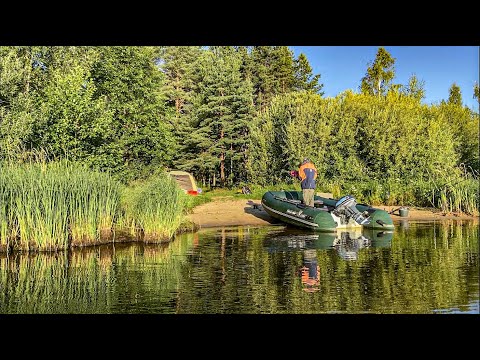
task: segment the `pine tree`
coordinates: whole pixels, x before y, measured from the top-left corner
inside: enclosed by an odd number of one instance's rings
[[[274,61],[273,65],[274,85],[274,94],[280,94],[287,93],[293,90],[295,82],[294,56],[292,51],[286,46],[280,46],[274,48]]]
[[[161,68],[165,75],[165,84],[163,90],[167,99],[167,104],[174,107],[176,117],[185,112],[185,105],[189,102],[194,85],[195,64],[201,53],[200,47],[196,46],[168,46],[161,48]]]
[[[363,94],[378,95],[386,95],[392,86],[391,83],[395,75],[394,68],[395,59],[382,47],[380,47],[376,55],[374,62],[370,64],[365,75],[362,79],[361,84],[361,91]]]
[[[180,160],[188,151],[188,144],[186,144],[191,132],[190,123],[192,107],[192,103],[196,90],[196,84],[198,81],[198,60],[202,52],[201,48],[197,46],[170,46],[161,48],[161,60],[160,67],[165,75],[165,83],[163,90],[167,98],[166,105],[166,117],[173,129],[172,133],[174,137],[178,149],[173,155],[171,167],[176,167],[185,160]]]
[[[455,83],[453,83],[450,88],[449,90],[449,94],[448,103],[460,106],[462,105],[462,97],[460,87]]]
[[[239,57],[241,62],[240,69],[243,79],[248,79],[250,82],[252,79],[252,70],[253,66],[251,63],[251,58],[250,53],[251,47],[247,46],[234,46],[234,48],[238,54]]]
[[[179,166],[188,167],[213,184],[219,179],[223,186],[237,182],[245,178],[246,146],[249,132],[248,126],[253,116],[252,95],[252,87],[249,81],[243,81],[240,71],[241,63],[241,58],[233,47],[214,47],[203,53],[200,59],[200,70],[201,80],[198,85],[198,92],[194,101],[194,110],[191,122],[192,131],[187,141],[189,151],[188,160]]]
[[[274,48],[270,46],[254,46],[251,51],[250,58],[251,59],[248,63],[248,67],[246,71],[251,74],[254,91],[254,102],[257,109],[264,109],[269,103],[275,92],[274,90],[275,86],[275,77],[273,69],[274,63],[275,61]]]
[[[295,79],[294,90],[299,91],[308,91],[316,93],[322,96],[325,94],[320,90],[323,88],[323,84],[319,83],[321,75],[319,74],[313,75],[312,69],[306,56],[302,52],[295,61]]]

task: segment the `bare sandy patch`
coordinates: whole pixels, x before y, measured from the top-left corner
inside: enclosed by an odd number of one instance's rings
[[[249,225],[264,225],[279,224],[279,221],[269,216],[262,208],[259,200],[232,199],[234,198],[224,197],[216,200],[209,203],[203,204],[195,208],[192,213],[187,216],[189,220],[195,223],[201,228],[224,226]],[[409,207],[409,212],[408,217],[400,217],[398,211],[391,214],[392,219],[394,222],[406,220],[421,220],[419,221],[456,219],[461,220],[477,220],[480,218],[463,214],[444,214],[437,209],[430,209]],[[398,206],[373,206],[389,212],[399,208]]]

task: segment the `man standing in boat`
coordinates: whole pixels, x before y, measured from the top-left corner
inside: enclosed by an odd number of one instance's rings
[[[309,158],[305,158],[302,163],[298,171],[298,175],[301,181],[301,185],[303,196],[303,203],[308,206],[314,207],[314,195],[316,187],[315,179],[317,178],[317,170],[314,165]]]

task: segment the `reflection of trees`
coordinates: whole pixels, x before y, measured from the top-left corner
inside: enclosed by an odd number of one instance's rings
[[[182,305],[180,312],[192,313],[201,312],[217,313],[232,312],[265,313],[288,312],[312,313],[327,312],[422,313],[459,304],[468,304],[478,292],[478,287],[468,287],[468,279],[472,278],[472,273],[478,272],[478,226],[465,224],[447,223],[434,225],[410,224],[409,230],[397,228],[390,246],[384,247],[373,247],[360,249],[356,261],[344,261],[334,249],[316,250],[321,277],[318,291],[309,294],[304,291],[297,270],[304,265],[301,245],[299,251],[265,251],[265,233],[253,231],[247,236],[225,235],[227,263],[231,264],[225,271],[224,282],[220,281],[220,259],[221,233],[214,239],[208,239],[211,246],[202,248],[202,266],[189,268],[190,274],[204,280],[193,298],[190,291],[182,292],[179,301]],[[184,289],[192,288],[195,282],[184,277]],[[291,243],[302,244],[303,239]]]
[[[180,269],[185,259],[185,254],[192,242],[193,234],[185,234],[178,240],[165,245],[127,244],[106,245],[94,248],[85,248],[57,254],[18,254],[0,257],[0,313],[126,313],[174,311],[171,304],[171,293],[177,290],[180,279]]]
[[[319,313],[327,312],[424,313],[470,303],[478,299],[478,285],[473,280],[478,278],[478,226],[454,221],[427,225],[411,223],[408,228],[397,227],[392,241],[386,241],[387,246],[379,247],[382,239],[373,239],[370,247],[359,248],[356,261],[346,261],[340,257],[331,240],[312,242],[316,237],[291,237],[291,250],[280,248],[270,252],[270,239],[275,235],[271,227],[257,228],[236,228],[182,235],[168,245],[119,244],[56,254],[18,254],[0,257],[0,313],[158,313],[167,312],[190,313]],[[299,270],[306,264],[305,250],[309,250],[307,259],[316,260],[320,275],[317,292],[304,292]]]

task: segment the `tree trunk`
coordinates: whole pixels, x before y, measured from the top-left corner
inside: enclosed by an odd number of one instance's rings
[[[225,185],[225,151],[223,148],[222,151],[220,155],[220,176],[222,187],[226,186]],[[224,129],[222,125],[220,133],[220,141],[221,143],[224,137]],[[220,94],[223,99],[224,94],[221,90]],[[224,113],[220,113],[220,119],[222,118],[223,114]],[[223,104],[223,101],[220,103]]]
[[[225,151],[222,151],[220,157],[220,175],[222,186],[223,188],[225,185]],[[224,136],[224,131],[222,127],[220,135],[220,140],[223,140]]]
[[[32,60],[33,54],[32,56],[31,49],[29,53],[27,49],[26,52],[26,61],[25,66],[27,73],[26,79],[25,90],[25,91],[28,96],[30,86],[30,82],[32,66]]]
[[[177,116],[180,114],[180,99],[177,94],[177,97],[175,99],[175,105]],[[176,84],[175,89],[178,95],[179,88],[178,83],[179,85],[179,77],[177,73],[176,78]]]
[[[231,144],[230,147],[231,152],[230,161],[230,176],[231,180],[230,181],[230,185],[233,185],[234,176],[232,176],[233,174],[233,144]]]

